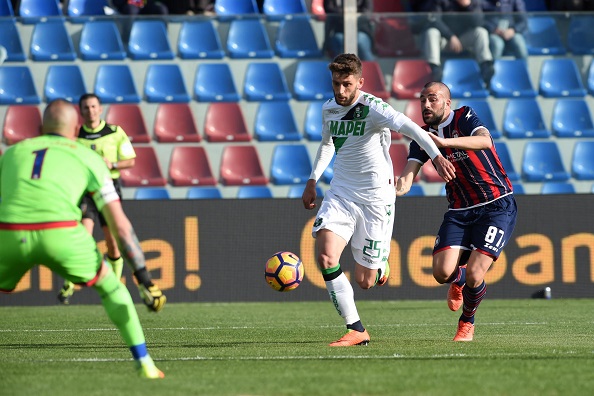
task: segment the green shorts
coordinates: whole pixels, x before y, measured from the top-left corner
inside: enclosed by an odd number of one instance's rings
[[[34,230],[16,230],[0,229],[0,291],[10,291],[14,290],[21,278],[32,268],[37,265],[43,265],[47,267],[53,272],[74,283],[89,286],[95,283],[102,261],[102,256],[97,248],[96,242],[81,223],[77,223],[75,227],[53,228]]]

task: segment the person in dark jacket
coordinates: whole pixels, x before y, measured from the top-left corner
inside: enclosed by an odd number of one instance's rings
[[[504,55],[508,54],[518,59],[526,60],[528,56],[528,52],[526,43],[523,33],[527,27],[526,7],[524,0],[482,0],[482,7],[485,14],[485,28],[489,31],[490,37],[490,48],[494,59],[500,58]]]
[[[325,23],[325,39],[324,48],[329,54],[332,57],[344,52],[344,0],[324,0],[324,9],[327,15]],[[357,37],[358,49],[358,55],[361,60],[368,61],[374,60],[373,45],[374,30],[372,22],[368,16],[364,14],[372,12],[372,0],[357,0],[357,13],[364,15],[359,16],[357,21],[358,33]]]

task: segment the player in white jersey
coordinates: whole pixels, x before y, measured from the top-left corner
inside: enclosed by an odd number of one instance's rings
[[[323,200],[313,227],[312,234],[317,241],[317,260],[332,302],[345,321],[347,333],[329,346],[367,345],[370,338],[360,319],[354,300],[354,292],[351,284],[342,271],[339,262],[340,257],[349,240],[356,264],[355,280],[362,289],[385,284],[389,276],[388,259],[393,228],[395,195],[395,181],[389,151],[391,140],[390,130],[398,131],[416,141],[430,156],[440,176],[447,182],[455,177],[455,170],[452,164],[440,154],[439,150],[425,131],[403,114],[395,110],[382,100],[360,90],[363,85],[361,60],[354,54],[340,54],[330,64],[334,97],[323,104],[323,137],[313,165],[313,169],[302,196],[305,209],[315,209],[316,183],[336,153],[333,178]]]

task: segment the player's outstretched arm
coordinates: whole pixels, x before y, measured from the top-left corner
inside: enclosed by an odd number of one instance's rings
[[[396,188],[396,196],[402,196],[409,192],[409,191],[416,176],[421,168],[421,163],[414,161],[408,161],[400,176],[397,181]]]
[[[302,195],[302,199],[304,207],[309,210],[315,208],[315,201],[317,196],[316,189],[316,180],[310,178],[307,182]]]

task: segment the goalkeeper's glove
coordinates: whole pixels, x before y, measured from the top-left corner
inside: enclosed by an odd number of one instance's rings
[[[158,312],[163,309],[166,302],[166,296],[162,292],[157,285],[153,284],[149,285],[148,287],[142,284],[138,285],[141,298],[142,298],[144,303],[150,311]]]

